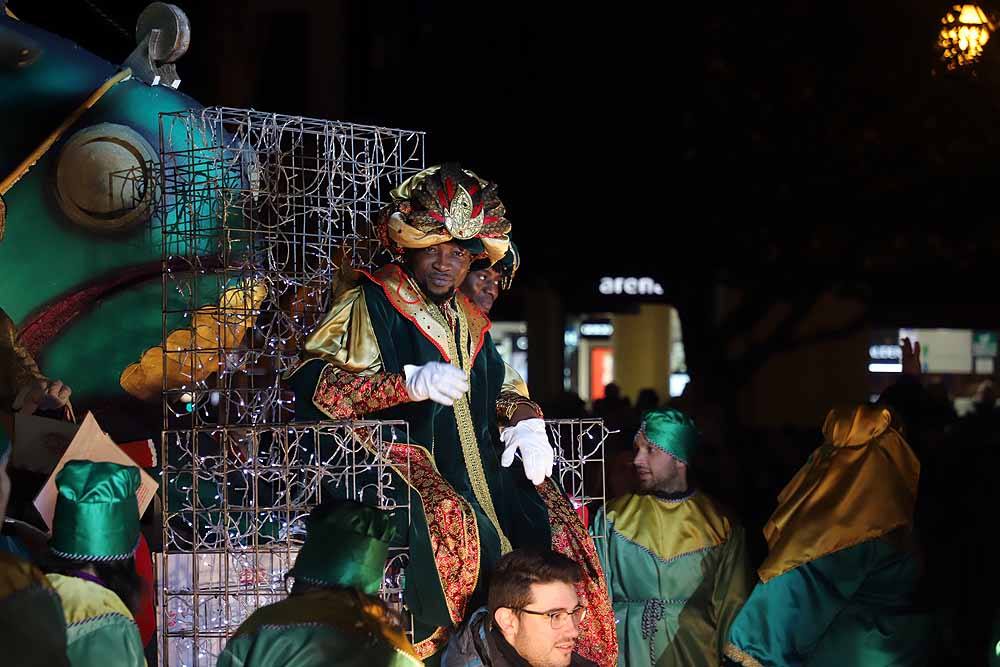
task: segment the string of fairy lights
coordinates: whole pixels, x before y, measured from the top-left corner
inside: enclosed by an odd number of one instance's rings
[[[214,108],[162,115],[157,227],[163,251],[163,353],[149,365],[163,376],[162,492],[164,527],[160,575],[161,654],[168,665],[213,665],[227,638],[253,610],[286,596],[286,576],[304,536],[304,518],[328,494],[359,499],[393,510],[410,512],[409,489],[397,488],[386,462],[388,448],[410,439],[406,423],[372,422],[294,423],[294,400],[283,378],[299,363],[305,338],[325,315],[342,261],[369,268],[386,257],[375,241],[371,225],[393,186],[424,167],[423,133],[271,114],[244,109]],[[587,488],[588,472],[597,468],[603,480],[603,448],[608,432],[599,420],[556,420],[548,422],[551,441],[557,446],[557,477],[578,506],[604,498]],[[401,613],[407,553],[397,549],[387,563],[381,596]]]

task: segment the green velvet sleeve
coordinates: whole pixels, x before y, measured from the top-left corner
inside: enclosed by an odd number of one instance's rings
[[[919,569],[914,557],[881,539],[874,539],[833,553],[800,566],[757,586],[733,622],[725,652],[727,657],[742,665],[797,666],[823,667],[837,665],[921,665],[925,654],[923,647],[929,630],[929,618],[911,609],[911,596]]]
[[[754,576],[748,561],[744,528],[740,525],[734,525],[726,543],[722,548],[722,555],[715,573],[714,589],[711,598],[711,611],[716,633],[717,655],[721,656],[733,621],[747,599],[754,584]]]

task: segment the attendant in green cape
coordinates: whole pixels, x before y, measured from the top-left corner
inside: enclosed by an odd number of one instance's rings
[[[689,479],[690,468],[699,440],[693,420],[677,410],[668,408],[646,412],[634,442],[634,463],[641,492],[614,499],[595,516],[594,530],[608,536],[601,554],[610,589],[620,636],[619,665],[631,667],[650,665],[685,667],[716,666],[722,661],[722,651],[730,624],[752,587],[742,527],[716,501],[694,487]]]
[[[348,667],[418,667],[422,663],[384,604],[376,597],[381,585],[390,542],[394,531],[390,516],[385,512],[350,500],[331,500],[315,508],[308,517],[306,539],[288,576],[294,580],[290,596],[285,600],[258,609],[240,626],[218,659],[217,667],[322,667],[328,665]]]
[[[5,551],[0,551],[0,648],[3,652],[4,664],[32,667],[64,666],[69,664],[66,654],[66,626],[59,598],[42,573],[29,562]],[[6,469],[10,454],[11,442],[5,427],[0,423],[0,525],[5,520],[10,484]]]
[[[111,463],[75,460],[67,463],[55,478],[58,494],[53,522],[53,533],[44,567],[49,582],[61,599],[67,628],[67,653],[72,667],[142,667],[145,662],[139,631],[133,615],[138,602],[141,583],[135,569],[133,556],[139,540],[139,519],[136,492],[140,484],[139,469]]]
[[[491,340],[489,317],[459,290],[474,260],[500,261],[508,251],[510,225],[495,185],[452,163],[413,175],[392,192],[392,202],[379,215],[376,227],[381,243],[398,259],[374,272],[345,271],[334,289],[330,312],[304,345],[310,357],[288,378],[296,394],[297,420],[357,419],[404,420],[409,426],[409,438],[387,429],[382,440],[392,445],[382,452],[393,469],[392,491],[404,496],[411,491],[409,516],[399,511],[400,542],[409,548],[405,596],[414,620],[414,645],[420,657],[428,660],[443,648],[451,631],[472,610],[484,603],[486,577],[502,554],[521,546],[549,547],[581,564],[584,573],[579,592],[591,611],[581,630],[589,658],[607,666],[616,654],[614,621],[594,544],[567,499],[551,479],[554,457],[539,407],[531,401],[524,383],[503,361]]]
[[[922,665],[925,660],[930,618],[913,610],[912,603],[921,570],[911,530],[921,464],[896,428],[890,411],[873,405],[831,410],[823,426],[824,441],[778,496],[778,507],[763,529],[770,551],[758,571],[761,580],[732,625],[725,653],[732,662],[749,667],[834,666],[870,667]]]

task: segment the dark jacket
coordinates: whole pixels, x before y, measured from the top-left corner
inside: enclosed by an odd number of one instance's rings
[[[475,611],[450,640],[441,662],[441,667],[530,667],[529,663],[519,656],[515,650],[495,628],[490,628],[488,623],[489,617],[488,609],[484,607]],[[571,667],[597,667],[597,664],[574,653],[571,659]]]

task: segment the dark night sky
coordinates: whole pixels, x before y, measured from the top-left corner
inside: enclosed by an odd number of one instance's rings
[[[1000,111],[1000,50],[988,48],[977,78],[943,76],[933,47],[938,21],[948,2],[841,2],[716,3],[660,16],[624,4],[549,8],[549,3],[343,2],[319,44],[307,30],[328,2],[256,3],[270,12],[265,23],[242,11],[243,1],[183,2],[193,27],[192,48],[178,64],[183,89],[201,102],[428,130],[428,162],[456,159],[499,183],[525,257],[527,279],[572,281],[573,276],[604,270],[659,274],[671,280],[754,280],[766,274],[781,282],[840,274],[898,294],[898,282],[917,283],[925,300],[992,299],[992,274],[1000,244],[993,196],[1000,136],[995,119]],[[133,45],[93,12],[85,0],[12,2],[15,12],[119,63]],[[146,3],[134,0],[94,0],[127,30]],[[237,32],[243,41],[219,39]]]
[[[192,24],[192,46],[178,64],[183,90],[207,105],[251,106],[267,111],[427,130],[429,163],[454,159],[499,183],[519,238],[532,255],[554,261],[565,258],[560,241],[567,231],[581,230],[580,197],[574,186],[582,173],[584,182],[623,148],[623,129],[610,114],[624,115],[616,102],[615,84],[604,80],[601,61],[611,48],[606,35],[597,40],[581,28],[583,17],[561,16],[540,7],[528,9],[491,3],[422,2],[406,3],[346,2],[338,21],[330,23],[328,38],[331,55],[338,48],[347,52],[347,60],[310,79],[299,64],[307,58],[324,59],[323,45],[307,44],[309,15],[327,3],[291,2],[289,11],[273,14],[267,25],[244,25],[252,20],[239,9],[247,3],[229,1],[180,3]],[[57,3],[15,1],[8,3],[21,17],[70,38],[114,62],[122,62],[134,45],[80,0]],[[145,3],[139,0],[95,0],[96,4],[128,31]],[[218,34],[227,30],[247,35],[235,68],[221,70]],[[227,76],[253,80],[249,95],[228,97],[219,82]],[[304,90],[327,86],[343,89],[343,101]]]

